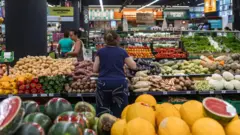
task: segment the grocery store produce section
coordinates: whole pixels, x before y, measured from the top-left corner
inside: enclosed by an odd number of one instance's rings
[[[19,59],[14,66],[10,68],[10,74],[7,76],[7,67],[4,63],[0,65],[0,100],[2,100],[0,107],[0,135],[30,135],[30,133],[38,135],[134,135],[209,135],[240,135],[238,129],[240,125],[240,121],[238,117],[240,113],[240,56],[239,39],[236,37],[228,37],[223,34],[219,36],[214,34],[206,35],[201,33],[189,34],[182,32],[129,32],[129,34],[123,34],[121,40],[122,47],[126,50],[129,55],[133,57],[137,64],[137,70],[131,70],[126,68],[125,72],[129,83],[129,98],[130,104],[123,110],[121,118],[118,119],[110,114],[97,115],[94,107],[95,97],[97,75],[93,73],[93,61],[88,61],[77,62],[75,58],[59,59],[55,59],[44,56],[29,56]],[[101,34],[92,38],[95,48],[99,49],[105,46]]]

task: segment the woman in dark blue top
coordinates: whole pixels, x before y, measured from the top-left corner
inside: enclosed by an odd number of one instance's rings
[[[120,37],[114,31],[110,31],[106,33],[105,32],[104,38],[105,42],[107,45],[106,47],[101,49],[97,52],[97,56],[96,56],[93,69],[95,73],[99,73],[99,79],[97,83],[96,102],[97,109],[97,114],[98,116],[104,113],[110,113],[118,117],[120,117],[121,113],[124,108],[124,107],[128,105],[128,87],[126,78],[124,72],[124,65],[126,64],[129,68],[134,69],[136,68],[136,64],[131,57],[129,57],[126,51],[118,46]]]

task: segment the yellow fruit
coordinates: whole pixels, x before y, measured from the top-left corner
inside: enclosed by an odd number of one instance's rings
[[[127,111],[130,106],[131,105],[129,105],[125,107],[121,114],[121,119],[125,119],[126,117]]]
[[[157,125],[158,127],[159,125],[162,121],[164,119],[167,117],[174,116],[180,118],[181,118],[181,116],[178,110],[171,104],[170,105],[160,106],[161,109],[156,111],[156,115]]]
[[[155,128],[155,113],[151,107],[146,104],[138,102],[139,103],[135,103],[133,104],[128,108],[126,118],[127,122],[128,122],[134,119],[139,117],[144,119],[150,122]]]
[[[199,119],[204,117],[204,109],[202,103],[198,101],[192,100],[187,102],[186,102],[181,106],[180,110],[181,118],[191,127],[194,123],[196,121]]]
[[[159,104],[155,105],[155,108],[157,112],[159,112],[166,107],[171,106],[173,105],[170,103],[161,103],[163,104]]]
[[[174,105],[176,109],[177,107],[178,112],[179,111],[182,105],[180,104],[176,104]]]
[[[225,127],[225,129],[226,135],[240,135],[240,129],[239,131],[240,124],[240,120],[236,120],[231,122]]]
[[[147,94],[143,94],[143,95],[138,96],[136,100],[135,99],[135,103],[140,102],[142,102],[151,105],[149,106],[153,106],[157,104],[156,99],[151,95]]]
[[[190,135],[190,130],[187,124],[181,119],[177,117],[168,117],[164,119],[160,124],[158,130],[158,134],[161,135]]]
[[[125,119],[120,119],[122,120],[117,120],[113,125],[111,129],[111,135],[123,135],[124,131],[124,129],[126,125],[127,124]]]
[[[137,119],[134,119],[128,122],[124,130],[124,131],[123,135],[155,135],[155,130],[152,124],[144,119],[140,118],[135,118]]]
[[[237,114],[232,120],[232,121],[239,120],[239,116]]]
[[[222,126],[217,121],[210,118],[203,118],[199,119],[193,124],[192,129],[192,135],[225,135],[225,132]]]

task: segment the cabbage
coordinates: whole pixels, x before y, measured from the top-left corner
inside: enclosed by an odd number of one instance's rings
[[[230,82],[226,82],[228,81],[224,82],[224,86],[226,90],[234,90],[234,85]]]
[[[240,75],[235,75],[235,80],[236,80],[240,81]]]
[[[234,75],[232,73],[228,72],[224,72],[223,74],[223,78],[226,80],[230,81],[234,79]]]
[[[236,80],[232,80],[231,83],[235,86],[233,87],[237,90],[240,90],[240,81]]]
[[[210,86],[214,88],[216,90],[223,90],[224,89],[224,85],[223,81],[221,81],[212,79],[210,80],[209,81]]]
[[[213,74],[212,77],[212,79],[220,81],[223,79],[221,75],[217,74]]]

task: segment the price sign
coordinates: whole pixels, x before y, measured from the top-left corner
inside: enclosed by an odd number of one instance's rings
[[[153,24],[154,22],[154,14],[152,13],[137,13],[136,22],[138,23]]]
[[[210,94],[214,94],[214,91],[210,91]]]
[[[42,94],[39,96],[43,97],[47,97],[47,94]]]
[[[77,96],[78,97],[82,97],[82,94],[78,93]]]
[[[240,93],[240,90],[237,90],[237,93]]]
[[[9,93],[8,97],[12,97],[14,95],[10,94]]]
[[[14,52],[6,52],[2,51],[0,59],[0,62],[10,62],[14,61]]]
[[[220,93],[225,94],[227,92],[224,90]]]
[[[165,91],[164,90],[163,95],[167,95],[169,93]]]
[[[32,97],[37,97],[39,95],[35,94],[32,94]]]
[[[55,95],[53,93],[49,93],[49,97],[53,97]]]
[[[186,94],[191,94],[191,91],[187,91]]]

